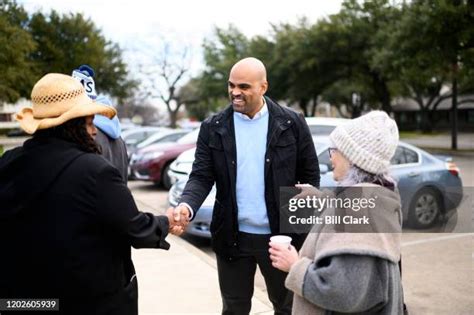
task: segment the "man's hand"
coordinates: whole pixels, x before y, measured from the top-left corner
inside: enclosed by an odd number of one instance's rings
[[[179,223],[185,227],[186,227],[190,220],[191,214],[189,210],[186,206],[182,205],[178,205],[178,206],[174,208],[173,216],[176,223],[181,222]]]
[[[189,221],[183,213],[182,217],[181,221],[179,217],[178,216],[178,220],[176,220],[177,217],[175,212],[177,208],[174,208],[170,207],[166,212],[166,216],[168,217],[169,223],[169,232],[175,235],[180,235],[184,232]]]

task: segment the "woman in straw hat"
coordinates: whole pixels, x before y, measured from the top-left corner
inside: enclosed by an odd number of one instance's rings
[[[333,146],[329,150],[334,169],[333,176],[341,185],[335,194],[327,191],[320,191],[315,188],[301,187],[303,190],[299,197],[313,196],[335,201],[335,206],[326,208],[321,215],[322,223],[314,225],[298,255],[294,247],[285,247],[278,244],[270,243],[270,257],[274,267],[289,273],[285,285],[295,293],[293,307],[293,314],[387,314],[394,315],[403,314],[403,298],[399,268],[400,252],[401,213],[400,198],[393,179],[388,174],[388,167],[397,147],[398,139],[398,129],[395,122],[383,111],[373,111],[336,128],[329,136]],[[326,222],[326,218],[343,218],[347,216],[358,218],[367,217],[370,223],[341,224],[333,219]],[[369,200],[363,207],[361,203],[343,206],[337,204],[337,200],[348,200],[352,201]]]
[[[137,314],[137,282],[131,256],[131,247],[169,249],[169,244],[164,240],[169,231],[176,234],[182,233],[183,227],[175,224],[170,211],[166,216],[156,216],[138,211],[132,196],[117,170],[98,154],[100,150],[93,138],[97,131],[92,122],[96,113],[112,118],[116,113],[113,108],[92,101],[78,81],[69,76],[61,74],[47,74],[36,83],[31,93],[32,107],[22,109],[16,116],[23,130],[34,136],[22,146],[7,152],[0,158],[0,243],[3,253],[0,259],[0,298],[46,298],[59,299],[59,311],[64,314]]]

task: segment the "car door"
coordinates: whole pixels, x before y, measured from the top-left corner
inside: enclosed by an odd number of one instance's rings
[[[409,204],[413,196],[420,186],[423,179],[421,175],[421,165],[422,163],[420,154],[414,150],[399,144],[391,161],[391,169],[390,167],[391,174],[397,181],[402,203],[402,209],[404,209],[404,215],[406,215]]]

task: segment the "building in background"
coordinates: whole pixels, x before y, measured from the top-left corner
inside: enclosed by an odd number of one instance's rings
[[[404,131],[409,131],[418,130],[420,126],[422,113],[418,104],[413,99],[397,99],[392,106],[395,119],[400,129]],[[442,101],[435,110],[430,110],[429,113],[430,120],[433,124],[432,129],[438,131],[447,131],[451,130],[452,118],[452,99],[449,98]],[[460,104],[463,100],[474,100],[474,95],[463,95],[458,97],[458,132],[474,132],[474,102],[468,102]]]

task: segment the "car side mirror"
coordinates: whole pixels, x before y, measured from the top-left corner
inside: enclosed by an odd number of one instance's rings
[[[329,169],[327,165],[325,164],[319,164],[319,166],[320,174],[324,174],[330,171],[329,170]]]

